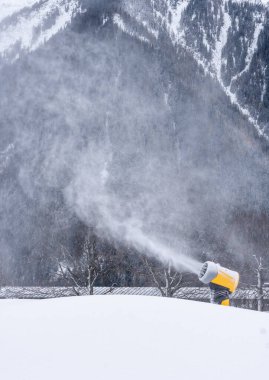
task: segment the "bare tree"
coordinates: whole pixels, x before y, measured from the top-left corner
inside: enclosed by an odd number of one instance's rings
[[[69,257],[70,256],[71,257],[68,253],[68,257],[65,253],[64,255],[65,259],[61,262],[58,258],[58,270],[56,274],[56,276],[64,279],[69,283],[71,279],[72,284],[72,288],[75,295],[79,296],[80,294],[80,290],[81,286],[77,281],[76,276],[73,272],[74,268],[72,264],[70,264]]]
[[[259,258],[255,255],[253,255],[254,258],[256,263],[256,267],[255,270],[257,279],[257,283],[256,287],[257,291],[257,307],[258,311],[263,311],[263,302],[264,294],[263,290],[264,282],[264,275],[265,271],[268,271],[268,268],[264,267],[262,257],[259,257]]]
[[[82,290],[86,289],[88,294],[93,295],[94,291],[94,287],[98,278],[102,275],[105,274],[109,266],[104,254],[97,249],[96,242],[96,238],[90,233],[88,233],[84,241],[80,257],[75,257],[64,247],[62,247],[62,252],[63,260],[58,260],[58,275],[65,279],[67,282],[71,282],[73,290],[76,295],[80,295]]]
[[[144,256],[144,262],[147,269],[152,277],[153,280],[160,292],[163,297],[173,297],[176,292],[181,288],[182,282],[183,277],[181,273],[175,270],[170,261],[165,267],[160,269],[156,269],[152,263]]]

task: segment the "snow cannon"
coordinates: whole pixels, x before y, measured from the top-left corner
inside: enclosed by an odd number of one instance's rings
[[[203,264],[198,277],[201,282],[205,284],[209,284],[210,290],[210,299],[211,303],[213,303],[228,306],[230,305],[230,295],[235,292],[239,282],[239,273],[236,272],[223,267],[211,261],[208,261]]]

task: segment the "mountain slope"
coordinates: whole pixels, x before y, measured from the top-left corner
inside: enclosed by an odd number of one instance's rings
[[[190,52],[203,68],[205,72],[216,78],[229,98],[251,122],[257,130],[258,134],[267,140],[268,108],[268,69],[267,40],[269,22],[267,5],[259,2],[252,2],[225,0],[207,0],[202,2],[198,0],[158,1],[149,1],[152,8],[154,27],[157,31],[160,24],[167,32],[176,46],[180,45]],[[128,1],[125,1],[126,6],[134,18],[141,18],[141,15],[136,7],[130,6]],[[142,22],[146,23],[149,16],[147,12]]]
[[[195,0],[153,0],[132,2],[123,0],[116,2],[121,4],[121,8],[128,12],[131,18],[124,22],[117,13],[113,15],[114,22],[124,31],[146,42],[150,43],[152,39],[158,39],[160,28],[166,31],[176,46],[179,44],[189,51],[206,72],[214,76],[219,82],[229,98],[251,122],[259,134],[267,140],[268,98],[268,70],[267,43],[268,27],[269,23],[266,2],[252,2],[228,0],[207,0],[203,2]],[[13,60],[19,57],[18,50],[22,52],[34,50],[68,25],[77,14],[86,10],[93,1],[67,0],[50,0],[40,3],[30,0],[19,5],[15,2],[8,7],[4,4],[5,8],[0,20],[0,42],[0,55],[6,60]],[[22,4],[26,6],[21,12],[13,14],[22,8]],[[136,25],[131,25],[135,19]],[[113,3],[109,1],[104,3]]]
[[[54,280],[63,247],[77,254],[76,237],[81,222],[95,229],[101,239],[108,238],[143,252],[150,237],[167,245],[172,252],[198,256],[203,252],[239,265],[240,260],[251,260],[254,251],[266,256],[268,241],[268,157],[262,141],[255,133],[253,127],[231,102],[213,75],[204,75],[204,69],[193,50],[175,41],[166,24],[159,22],[151,2],[85,1],[76,5],[82,10],[72,15],[71,22],[58,24],[55,14],[68,15],[70,2],[62,3],[61,10],[48,16],[44,34],[39,27],[38,41],[44,41],[44,36],[53,34],[55,24],[64,26],[45,43],[29,45],[31,50],[12,47],[9,54],[4,55],[0,72],[0,89],[1,133],[0,150],[1,202],[0,235],[2,268],[6,268],[1,278],[14,284],[45,284]],[[191,2],[185,2],[176,17],[181,20],[189,9]],[[3,20],[1,29],[17,23],[18,14],[9,21]],[[37,15],[34,7],[20,11],[22,15]],[[54,2],[39,2],[38,9],[51,6]],[[161,7],[162,2],[158,2],[160,17],[167,11]]]
[[[0,56],[3,60],[8,62],[18,58],[22,52],[28,52],[36,49],[47,41],[70,23],[73,18],[80,10],[79,2],[75,0],[61,0],[35,1],[29,0],[20,3],[16,2],[9,4],[9,7],[4,4],[4,12],[1,16],[0,23]]]

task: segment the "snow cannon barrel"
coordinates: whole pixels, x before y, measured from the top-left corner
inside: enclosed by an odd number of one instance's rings
[[[210,290],[210,297],[211,303],[215,303],[227,306],[231,305],[230,304],[230,296],[236,289],[238,285],[239,281],[239,273],[236,272],[223,267],[211,261],[208,261],[203,264],[198,277],[201,282],[205,284],[209,284]]]

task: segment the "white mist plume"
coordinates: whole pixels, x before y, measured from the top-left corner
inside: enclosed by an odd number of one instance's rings
[[[147,162],[145,167],[138,172],[132,171],[135,180],[132,184],[134,192],[133,196],[126,195],[123,184],[119,184],[114,190],[109,182],[114,180],[111,173],[113,165],[113,154],[110,142],[103,141],[102,148],[92,142],[87,148],[78,155],[76,164],[73,170],[73,178],[65,190],[65,198],[67,203],[77,214],[79,218],[89,225],[95,225],[100,235],[110,236],[116,240],[133,247],[139,252],[155,258],[164,263],[171,263],[177,270],[188,270],[198,275],[201,264],[190,256],[190,249],[185,240],[177,236],[171,236],[171,231],[164,233],[163,226],[170,223],[168,217],[166,221],[164,215],[157,205],[172,196],[171,190],[165,190],[167,184],[163,183],[163,188],[155,191],[155,181],[160,179],[152,162]],[[177,217],[175,212],[169,208],[170,218],[176,221]],[[124,176],[123,168],[118,168],[118,176]],[[154,205],[155,209],[150,209],[150,204]],[[166,242],[160,240],[162,234]],[[171,243],[175,244],[176,248],[172,247]],[[172,178],[166,178],[168,182]]]
[[[199,264],[190,258],[200,256],[202,250],[227,251],[231,240],[231,226],[241,210],[258,211],[268,206],[268,162],[258,145],[245,134],[246,121],[225,102],[225,97],[209,78],[202,77],[191,58],[183,54],[178,57],[171,45],[156,40],[153,47],[123,33],[113,22],[113,13],[124,14],[117,1],[105,2],[95,1],[95,5],[81,16],[81,20],[57,35],[41,48],[25,56],[0,73],[1,119],[1,153],[10,144],[14,144],[14,150],[2,167],[0,192],[1,200],[0,236],[1,254],[18,261],[21,251],[57,256],[60,242],[71,239],[79,219],[89,226],[96,228],[101,237],[109,235],[165,262],[172,261],[176,268],[185,267],[197,273]],[[232,240],[232,249],[244,255],[250,244],[236,244]],[[55,0],[39,4],[55,4]]]
[[[164,263],[171,263],[175,269],[180,270],[188,270],[196,274],[198,274],[201,268],[201,264],[196,260],[173,249],[162,243],[155,238],[149,236],[142,232],[140,225],[142,223],[138,221],[128,220],[121,222],[116,221],[110,216],[106,213],[105,215],[106,221],[110,225],[110,230],[115,236],[136,248],[139,251],[156,258],[160,261]]]
[[[155,237],[153,237],[143,231],[143,221],[136,219],[131,216],[125,219],[121,216],[124,214],[123,210],[117,210],[117,215],[121,214],[120,219],[112,215],[113,202],[113,199],[109,199],[109,194],[102,194],[103,188],[99,187],[98,192],[98,196],[94,195],[90,202],[95,202],[95,210],[98,214],[97,223],[97,228],[101,234],[105,233],[111,236],[115,239],[133,247],[139,252],[155,258],[164,263],[170,263],[178,270],[188,270],[198,275],[202,264],[188,255],[188,247],[184,246],[184,243],[180,242],[181,243],[177,250],[172,248],[161,242]],[[93,206],[88,207],[84,200],[80,204],[80,194],[75,192],[74,188],[67,191],[67,201],[71,203],[72,207],[75,207],[79,217],[90,223],[89,216],[84,212]]]

